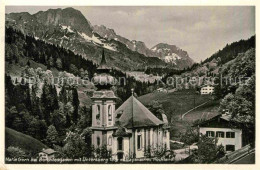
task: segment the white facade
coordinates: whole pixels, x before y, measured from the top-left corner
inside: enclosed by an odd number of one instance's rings
[[[126,160],[132,156],[134,152],[133,149],[135,145],[135,158],[144,158],[146,150],[150,147],[151,153],[152,157],[153,156],[153,152],[162,149],[170,150],[169,136],[169,132],[168,130],[164,130],[159,128],[161,130],[151,128],[149,129],[142,129],[136,130],[134,134],[136,136],[133,138],[133,136],[129,137],[123,137],[123,150],[119,149],[118,142],[118,137],[112,137],[113,142],[112,145],[112,157],[113,159],[117,159],[117,153],[122,151],[123,155],[123,160]],[[130,132],[129,133],[133,134],[131,129],[130,129],[126,131]],[[135,139],[135,143],[133,143],[133,139],[134,139]]]
[[[212,86],[207,85],[209,86],[205,86],[201,88],[201,94],[212,94],[214,90],[214,87]]]
[[[48,154],[44,152],[40,152],[39,155],[39,160],[43,162],[46,161],[48,162],[49,161],[53,159],[54,158],[55,158],[54,154]]]
[[[168,150],[170,149],[169,136],[169,130],[163,124],[143,127],[140,124],[140,127],[135,127],[134,134],[131,128],[122,127],[118,124],[116,124],[117,115],[115,113],[115,100],[112,98],[93,98],[92,111],[92,143],[96,148],[101,147],[105,145],[110,152],[111,150],[112,158],[116,160],[118,159],[127,160],[135,155],[135,158],[143,158],[147,155],[145,155],[149,149],[151,157],[155,151],[159,151],[163,149]],[[121,127],[121,134],[123,130],[123,135],[117,136],[116,133],[119,129]],[[164,122],[168,124],[167,118],[164,114]]]
[[[204,127],[200,127],[199,130],[200,133],[208,136],[209,137],[216,137],[218,140],[218,145],[222,144],[224,147],[226,151],[230,151],[240,149],[242,146],[242,130],[238,129],[224,128],[220,128]]]

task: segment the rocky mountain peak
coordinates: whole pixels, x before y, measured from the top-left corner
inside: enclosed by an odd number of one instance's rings
[[[80,32],[82,32],[89,36],[91,36],[93,30],[92,30],[90,22],[88,21],[80,11],[73,8],[67,8],[63,9],[57,8],[59,9],[50,9],[46,11],[42,12],[42,11],[35,14],[34,15],[37,19],[37,20],[43,24],[48,26],[53,25],[57,26],[58,25],[70,26],[72,29],[76,29]]]

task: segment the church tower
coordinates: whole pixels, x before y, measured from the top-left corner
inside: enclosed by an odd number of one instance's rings
[[[112,143],[113,137],[112,139],[113,130],[116,129],[115,124],[115,103],[116,97],[111,89],[112,86],[116,83],[116,79],[110,75],[111,68],[107,66],[106,59],[104,54],[104,50],[103,49],[101,62],[93,79],[93,82],[97,89],[93,94],[92,101],[93,101],[92,108],[92,127],[91,127],[93,132],[92,135],[92,144],[96,147],[101,147],[106,144],[109,150],[110,146],[112,149]]]

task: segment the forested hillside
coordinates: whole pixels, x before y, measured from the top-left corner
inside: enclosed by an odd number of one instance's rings
[[[221,50],[220,50],[214,54],[210,57],[203,61],[202,64],[212,61],[214,59],[215,59],[220,62],[218,63],[220,64],[224,64],[233,59],[240,53],[246,52],[247,50],[251,48],[255,48],[255,40],[256,42],[255,36],[253,36],[246,40],[241,40],[237,42],[234,42],[230,44],[228,44]]]
[[[80,81],[91,79],[96,71],[97,65],[79,55],[75,54],[71,51],[45,42],[23,34],[19,31],[10,28],[6,28],[5,49],[6,58],[5,63],[6,67],[5,82],[5,115],[6,127],[8,127],[33,137],[39,140],[49,147],[58,146],[64,146],[64,140],[67,136],[67,132],[72,131],[82,132],[87,128],[91,126],[91,95],[86,92],[95,90],[93,84],[88,81],[89,85],[75,84],[71,84],[67,78],[72,78],[73,81],[78,79]],[[135,88],[135,94],[142,95],[150,92],[157,88],[156,83],[142,82],[137,81],[132,77],[126,77],[126,73],[113,69],[110,74],[117,78],[124,77],[127,81],[117,85],[113,89],[118,97],[117,105],[119,105],[127,98],[131,95],[131,88]],[[59,81],[55,82],[55,78],[63,78],[68,81],[63,82]],[[28,82],[32,77],[36,81]],[[84,92],[80,95],[84,97],[80,99],[79,92]],[[86,97],[88,100],[84,101]]]

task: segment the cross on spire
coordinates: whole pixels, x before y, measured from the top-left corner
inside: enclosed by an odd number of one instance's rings
[[[134,89],[132,87],[131,91],[132,97],[134,94]]]

